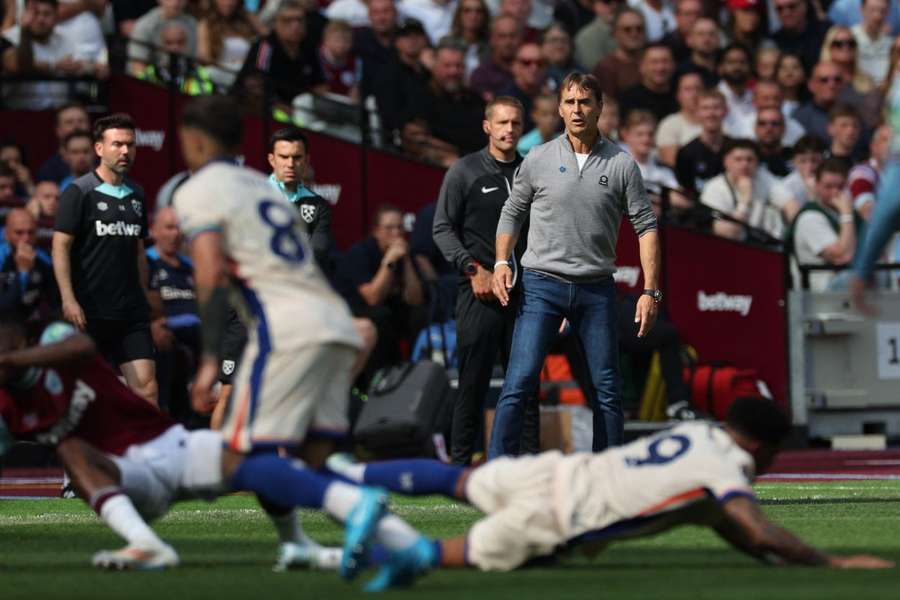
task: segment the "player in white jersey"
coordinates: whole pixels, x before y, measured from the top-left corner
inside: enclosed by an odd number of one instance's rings
[[[509,571],[532,559],[584,544],[595,551],[614,540],[651,535],[685,523],[709,526],[736,548],[766,562],[853,568],[891,567],[892,563],[867,555],[845,557],[829,555],[810,546],[768,520],[757,504],[751,486],[752,479],[770,465],[781,441],[790,429],[785,415],[770,401],[760,398],[741,398],[732,405],[724,428],[705,422],[686,423],[649,437],[596,454],[580,453],[566,456],[556,451],[518,458],[499,458],[473,470],[426,460],[354,464],[338,454],[328,460],[328,467],[350,479],[408,494],[444,494],[468,502],[486,514],[462,537],[444,540],[437,545],[420,544],[393,556],[376,579],[385,587],[436,566],[449,567],[473,566],[486,571]]]
[[[290,549],[303,541],[291,506],[321,507],[340,514],[347,527],[341,573],[348,578],[355,576],[371,540],[389,536],[388,545],[410,545],[420,536],[394,516],[385,516],[386,494],[372,490],[345,485],[307,469],[309,495],[300,502],[275,481],[282,466],[265,453],[288,447],[313,468],[320,466],[333,446],[334,437],[347,434],[347,409],[352,371],[362,345],[346,304],[330,287],[316,265],[296,210],[273,188],[264,174],[235,164],[242,134],[240,107],[226,97],[210,96],[196,99],[182,112],[180,138],[183,156],[193,176],[176,191],[173,204],[190,242],[198,307],[202,322],[203,357],[192,391],[194,407],[208,407],[218,371],[217,357],[226,327],[230,293],[236,289],[244,303],[249,335],[222,430],[226,443],[222,461],[233,489],[254,489]]]

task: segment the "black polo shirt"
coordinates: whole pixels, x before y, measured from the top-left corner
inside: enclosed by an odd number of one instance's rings
[[[238,86],[247,77],[253,74],[263,74],[269,78],[275,100],[289,105],[294,97],[307,91],[312,87],[326,82],[315,53],[310,51],[306,45],[302,45],[299,53],[296,58],[290,57],[274,33],[255,42],[248,53],[238,77]]]
[[[76,180],[65,189],[60,198],[55,230],[74,236],[74,241],[70,254],[72,284],[76,298],[88,319],[108,319],[136,321],[149,319],[149,308],[140,279],[138,264],[139,243],[147,237],[147,219],[142,188],[127,178],[119,187],[106,183],[93,171]]]

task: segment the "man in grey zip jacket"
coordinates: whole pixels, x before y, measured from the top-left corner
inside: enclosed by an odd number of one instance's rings
[[[501,306],[492,292],[492,276],[496,228],[503,205],[509,195],[514,173],[523,160],[515,150],[523,132],[523,106],[516,98],[500,96],[486,107],[483,128],[488,137],[488,146],[457,161],[445,175],[435,213],[432,237],[446,259],[461,274],[456,304],[457,354],[459,361],[459,389],[454,401],[451,435],[451,457],[454,463],[466,465],[471,462],[485,400],[498,351],[503,365],[507,364],[515,319],[516,293],[511,306]],[[539,452],[539,415],[535,394],[530,394],[526,405],[522,447],[525,452]],[[514,254],[516,259],[521,257],[525,242],[524,235]]]
[[[637,164],[628,154],[601,136],[596,123],[603,106],[599,83],[593,76],[573,73],[560,84],[559,109],[566,126],[566,134],[531,150],[518,171],[497,227],[493,292],[504,306],[514,278],[508,260],[526,218],[530,217],[527,248],[522,259],[522,294],[504,386],[498,403],[489,448],[489,458],[519,453],[523,402],[536,387],[546,352],[564,320],[570,321],[583,348],[595,394],[590,400],[594,416],[594,452],[624,442],[624,423],[618,387],[618,349],[616,329],[614,274],[617,238],[622,215],[626,214],[638,236],[645,289],[636,307],[635,322],[641,325],[637,336],[643,336],[654,324],[661,295],[658,286],[659,246],[656,221]]]

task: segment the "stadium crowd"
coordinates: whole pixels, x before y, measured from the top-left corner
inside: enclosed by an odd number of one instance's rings
[[[574,72],[593,73],[604,92],[599,131],[634,156],[656,212],[740,241],[783,244],[800,265],[848,265],[876,202],[874,192],[890,151],[889,98],[900,55],[900,9],[890,0],[367,0],[246,0],[6,0],[2,5],[1,74],[27,77],[3,81],[2,103],[6,109],[55,110],[58,150],[50,157],[26,157],[21,140],[2,140],[0,153],[0,308],[20,308],[34,324],[67,312],[50,254],[61,194],[97,167],[94,146],[105,138],[92,129],[91,113],[78,101],[93,80],[104,80],[118,61],[127,74],[161,85],[175,85],[188,95],[230,93],[252,110],[271,102],[276,119],[290,121],[296,97],[310,93],[374,106],[385,144],[409,156],[449,167],[485,146],[485,107],[499,98],[516,100],[523,108],[516,147],[521,155],[559,136],[563,128],[557,97],[562,79]],[[329,203],[312,192],[314,150],[301,132],[287,127],[273,138],[269,151],[273,183],[294,203],[310,227],[317,260],[358,317],[371,320],[379,339],[364,377],[405,357],[428,318],[428,300],[445,294],[451,307],[461,265],[447,262],[430,235],[436,205],[425,206],[409,241],[400,209],[386,205],[377,210],[370,236],[341,255],[334,247]],[[157,352],[155,369],[162,405],[189,422],[187,391],[191,361],[175,357],[197,355],[199,318],[193,296],[190,261],[180,254],[181,234],[171,210],[158,210],[151,219],[147,296],[151,310],[147,328]],[[842,284],[842,277],[822,273],[811,281],[815,290]],[[677,385],[670,385],[670,405],[686,400]],[[34,80],[41,76],[85,78],[76,82]],[[653,348],[672,347],[673,331]]]

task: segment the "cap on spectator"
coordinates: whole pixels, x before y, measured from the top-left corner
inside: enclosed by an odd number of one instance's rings
[[[759,0],[727,0],[727,8],[730,10],[749,10],[756,9],[759,3]]]
[[[416,19],[408,18],[401,23],[396,32],[396,36],[404,36],[414,34],[418,34],[423,36],[427,36],[425,30],[421,22]]]

